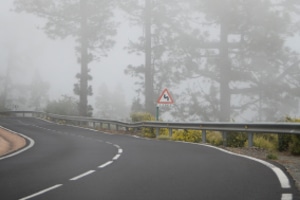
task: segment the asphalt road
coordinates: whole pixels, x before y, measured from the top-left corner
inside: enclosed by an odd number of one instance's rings
[[[23,199],[66,200],[112,200],[116,199],[141,200],[153,199],[158,200],[200,200],[267,200],[298,199],[293,183],[289,180],[290,187],[285,187],[282,180],[273,171],[277,171],[258,162],[226,153],[217,149],[201,145],[196,145],[185,143],[165,141],[151,140],[124,135],[112,135],[85,129],[55,124],[32,118],[0,118],[0,125],[11,130],[24,134],[34,140],[34,146],[15,156],[0,161],[0,199],[7,200]]]

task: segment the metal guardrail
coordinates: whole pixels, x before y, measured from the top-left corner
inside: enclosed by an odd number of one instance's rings
[[[202,132],[202,142],[206,144],[206,131],[218,131],[222,132],[223,140],[226,146],[226,137],[228,132],[239,132],[248,133],[248,146],[253,146],[253,133],[266,133],[289,134],[300,134],[300,123],[234,123],[218,122],[184,123],[167,122],[147,121],[135,123],[128,123],[114,120],[96,119],[98,118],[75,116],[68,116],[46,113],[42,112],[28,111],[8,111],[6,112],[0,112],[0,115],[7,116],[35,117],[49,119],[53,121],[63,121],[77,125],[87,125],[96,128],[98,124],[100,128],[103,128],[103,125],[106,124],[108,129],[111,129],[111,125],[113,125],[117,131],[124,127],[127,132],[131,128],[135,129],[142,128],[155,128],[158,137],[159,129],[162,128],[167,128],[169,131],[169,136],[172,136],[172,129],[201,130]]]

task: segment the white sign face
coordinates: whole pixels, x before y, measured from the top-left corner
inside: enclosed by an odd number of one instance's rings
[[[164,89],[157,101],[158,104],[173,104],[174,102],[172,97],[167,89]]]

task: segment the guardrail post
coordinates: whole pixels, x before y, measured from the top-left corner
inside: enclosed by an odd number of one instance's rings
[[[100,129],[103,129],[103,124],[104,123],[100,122]]]
[[[223,145],[226,146],[227,146],[227,132],[225,131],[222,132]]]
[[[169,128],[169,137],[172,137],[172,128]]]
[[[93,122],[93,129],[96,129],[96,124],[97,123]]]
[[[159,128],[156,128],[156,139],[159,135]]]
[[[114,125],[116,126],[116,131],[119,131],[119,126],[118,125]]]
[[[253,134],[254,133],[250,132],[248,134],[248,147],[252,147],[253,145]]]
[[[112,130],[111,129],[110,123],[106,124],[108,125],[108,130]]]
[[[206,143],[206,130],[202,130],[202,143]]]

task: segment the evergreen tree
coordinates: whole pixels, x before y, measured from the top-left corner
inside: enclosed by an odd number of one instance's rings
[[[81,66],[81,72],[75,76],[79,79],[79,82],[74,85],[74,90],[75,94],[79,95],[79,111],[80,115],[85,116],[91,115],[91,106],[88,105],[88,96],[92,94],[92,88],[87,84],[90,79],[88,64],[92,61],[102,56],[105,56],[107,51],[111,48],[114,43],[112,37],[116,34],[115,23],[112,21],[114,4],[114,0],[71,0],[67,1],[53,0],[29,0],[25,1],[21,0],[15,0],[16,10],[31,13],[47,20],[47,22],[43,28],[45,32],[49,37],[54,39],[59,37],[64,38],[68,36],[71,36],[75,38],[78,45],[76,49],[78,60]]]

